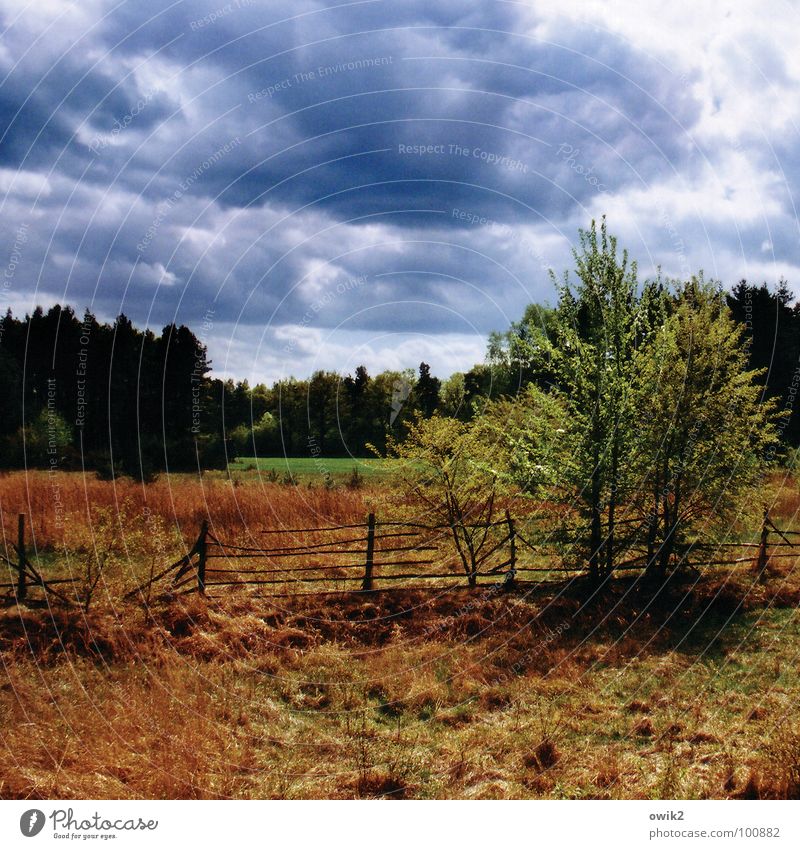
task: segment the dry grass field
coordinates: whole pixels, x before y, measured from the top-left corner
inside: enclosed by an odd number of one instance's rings
[[[509,593],[490,586],[446,592],[401,591],[345,596],[270,599],[252,589],[237,588],[219,597],[180,596],[151,606],[120,602],[119,587],[148,570],[147,558],[170,556],[192,538],[203,515],[244,535],[265,523],[360,521],[380,491],[268,486],[253,478],[236,485],[220,477],[162,479],[146,488],[71,475],[58,477],[62,514],[54,516],[52,482],[45,474],[0,477],[0,503],[6,544],[14,537],[17,510],[27,504],[43,562],[57,559],[63,547],[79,552],[82,536],[101,537],[113,524],[102,511],[124,511],[126,529],[115,579],[105,584],[89,611],[8,606],[0,612],[0,798],[354,798],[796,798],[800,792],[800,617],[800,579],[794,558],[777,560],[759,577],[750,566],[676,578],[656,593],[630,578],[615,579],[600,595],[588,599],[582,582],[527,585]],[[796,526],[797,484],[775,480],[773,514],[782,527]]]
[[[320,486],[286,486],[269,482],[258,474],[208,472],[202,476],[185,474],[163,475],[155,482],[143,485],[128,478],[120,478],[114,481],[100,481],[94,474],[62,473],[51,475],[43,471],[0,473],[0,512],[5,547],[16,538],[17,512],[27,512],[37,546],[44,549],[61,548],[71,533],[88,530],[96,523],[92,518],[99,508],[134,517],[155,517],[189,541],[195,538],[201,520],[208,517],[211,523],[237,536],[250,533],[265,526],[291,526],[298,522],[325,524],[363,520],[365,511],[365,493],[374,495],[374,491],[341,487],[330,489]]]

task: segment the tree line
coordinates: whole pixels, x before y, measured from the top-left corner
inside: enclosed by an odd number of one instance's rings
[[[158,333],[136,328],[124,314],[111,323],[100,323],[88,309],[81,317],[67,306],[40,307],[19,320],[9,310],[0,323],[0,461],[1,467],[90,468],[106,474],[124,473],[145,479],[162,469],[222,468],[234,456],[368,456],[373,447],[380,452],[408,435],[414,422],[437,415],[467,424],[476,421],[498,399],[526,399],[536,390],[549,404],[560,391],[580,400],[573,411],[587,441],[583,448],[598,469],[588,486],[600,493],[606,474],[616,489],[619,463],[631,446],[615,442],[607,458],[602,451],[606,432],[617,432],[629,402],[629,384],[634,372],[644,381],[649,364],[633,354],[643,345],[656,344],[648,336],[691,306],[705,309],[708,338],[717,338],[721,329],[741,340],[742,368],[755,373],[753,385],[785,412],[777,428],[781,442],[792,447],[800,444],[800,419],[792,407],[800,378],[800,309],[784,281],[775,290],[741,281],[729,294],[698,279],[681,287],[660,279],[639,283],[634,265],[618,261],[604,224],[582,235],[582,252],[576,255],[576,273],[581,282],[620,276],[607,302],[585,282],[585,291],[558,280],[559,301],[555,307],[532,304],[511,327],[490,337],[486,361],[440,382],[423,361],[417,370],[384,371],[372,377],[362,364],[351,376],[320,370],[307,379],[290,378],[266,385],[214,378],[206,347],[188,326],[169,324]],[[654,382],[652,408],[668,415],[666,404],[680,401]],[[591,394],[586,381],[604,374],[604,394]],[[601,361],[574,359],[589,345]]]
[[[322,370],[303,380],[291,378],[268,385],[213,378],[206,347],[187,326],[169,324],[159,333],[137,329],[124,314],[111,323],[102,323],[88,310],[80,317],[70,307],[57,305],[16,319],[10,309],[0,323],[0,388],[5,402],[0,407],[0,466],[98,470],[102,474],[128,474],[146,480],[159,470],[222,468],[234,457],[269,456],[367,456],[372,447],[384,448],[388,432],[403,433],[414,410],[429,415],[446,405],[441,383],[423,361],[417,371],[384,371],[372,377],[362,365],[350,376]]]

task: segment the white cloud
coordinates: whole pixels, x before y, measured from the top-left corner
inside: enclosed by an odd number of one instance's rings
[[[443,378],[484,359],[486,340],[482,334],[375,333],[367,331],[337,331],[325,332],[315,328],[287,325],[264,330],[245,325],[226,324],[218,327],[209,348],[217,376],[246,377],[252,382],[270,381],[291,377],[305,377],[320,369],[353,374],[358,366],[364,364],[372,375],[387,369],[400,371],[410,367],[416,369],[422,360],[430,364],[433,373]]]
[[[730,141],[744,135],[773,134],[790,126],[796,132],[800,111],[800,99],[795,95],[800,81],[800,57],[796,48],[796,34],[800,25],[800,9],[785,0],[705,0],[698,2],[665,0],[643,3],[639,0],[567,0],[554,4],[541,1],[534,4],[537,17],[536,33],[544,37],[564,38],[565,21],[587,23],[623,37],[629,44],[663,65],[663,72],[680,78],[704,106],[697,127],[687,128],[693,135]]]
[[[0,168],[0,192],[7,197],[12,196],[34,199],[39,195],[46,197],[52,192],[51,184],[46,175],[28,170],[15,170],[7,168]]]

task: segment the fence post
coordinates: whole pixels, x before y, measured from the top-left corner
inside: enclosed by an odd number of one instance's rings
[[[757,561],[757,569],[760,573],[766,567],[768,558],[767,548],[769,531],[768,523],[769,519],[768,509],[765,509],[764,512]]]
[[[373,571],[374,553],[375,531],[375,513],[370,513],[368,517],[368,530],[365,570],[364,577],[362,583],[362,591],[369,591],[373,589]]]
[[[508,527],[510,546],[510,569],[506,576],[504,584],[507,588],[512,585],[516,576],[516,536],[514,520],[510,514],[510,510],[506,509],[505,514]]]
[[[25,542],[24,538],[25,528],[25,514],[21,513],[18,516],[18,540],[17,544],[18,560],[17,600],[22,601],[26,598],[27,590],[25,567],[26,560],[25,553]]]
[[[197,573],[199,593],[205,594],[206,584],[206,567],[207,547],[208,521],[203,519],[201,526],[200,534],[197,541],[196,548],[198,556]]]

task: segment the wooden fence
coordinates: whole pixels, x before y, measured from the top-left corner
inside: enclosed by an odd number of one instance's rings
[[[224,541],[211,532],[207,522],[202,523],[199,535],[187,555],[129,593],[128,597],[145,593],[157,582],[165,582],[169,591],[195,591],[206,593],[210,588],[249,585],[264,586],[276,589],[301,588],[319,592],[318,585],[325,585],[323,591],[370,591],[402,582],[407,587],[411,581],[421,582],[415,586],[432,586],[430,582],[447,580],[474,584],[489,576],[501,576],[506,583],[513,581],[518,571],[515,523],[510,514],[500,521],[465,526],[470,533],[477,533],[481,540],[466,571],[453,551],[453,530],[450,526],[398,521],[379,521],[372,512],[365,523],[303,528],[264,529],[259,535],[304,536],[311,534],[322,539],[293,545],[246,545]]]
[[[368,592],[395,586],[406,588],[438,588],[474,585],[489,579],[509,588],[529,573],[586,572],[584,567],[541,565],[547,547],[534,545],[519,531],[515,520],[507,510],[502,520],[458,527],[472,534],[473,546],[465,562],[458,544],[457,530],[450,526],[398,521],[379,521],[372,512],[364,523],[317,527],[265,529],[251,538],[265,537],[264,545],[247,545],[221,540],[203,520],[197,539],[185,555],[127,593],[125,598],[149,597],[153,589],[169,593],[196,592],[203,594],[214,587],[267,586],[270,595],[297,594],[299,589],[318,594],[325,592]],[[789,540],[800,531],[780,531],[765,512],[758,542],[697,542],[676,549],[677,562],[689,562],[696,567],[752,564],[760,573],[772,559],[800,557],[800,543]],[[24,513],[19,515],[14,557],[0,555],[13,580],[0,584],[8,602],[24,602],[30,589],[39,589],[55,600],[70,604],[69,591],[55,586],[77,583],[80,578],[45,579],[27,556]],[[646,569],[648,556],[641,554],[616,566],[615,571]],[[302,540],[290,545],[269,544],[277,535]],[[520,545],[537,561],[524,562],[519,559]],[[733,557],[717,556],[730,548],[749,553]]]
[[[17,543],[13,546],[16,556],[13,561],[4,555],[0,554],[0,561],[5,562],[9,570],[9,575],[16,575],[16,579],[10,583],[0,583],[0,589],[10,590],[9,596],[10,600],[21,602],[27,599],[29,588],[40,588],[47,594],[62,602],[70,604],[71,600],[55,589],[55,585],[71,584],[77,582],[77,578],[44,579],[27,555],[27,550],[25,540],[25,514],[18,514]]]

